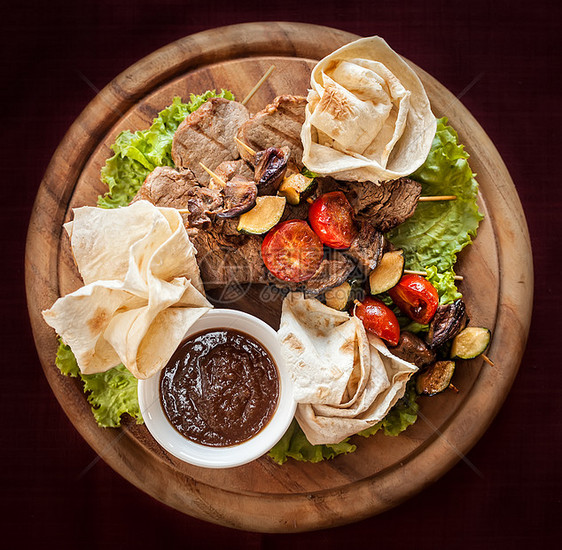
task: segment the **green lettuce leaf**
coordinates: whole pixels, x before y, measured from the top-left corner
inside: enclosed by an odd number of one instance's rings
[[[438,119],[436,134],[429,154],[425,162],[411,177],[422,183],[423,195],[457,195],[457,200],[419,203],[413,216],[387,234],[388,238],[395,246],[404,250],[406,269],[431,272],[430,281],[437,283],[442,303],[451,300],[453,296],[460,296],[454,283],[454,266],[457,254],[472,241],[471,237],[475,237],[478,225],[483,216],[479,211],[476,202],[478,186],[467,160],[469,156],[462,145],[458,143],[458,136],[455,130],[447,124],[447,118]]]
[[[174,98],[172,104],[160,112],[149,129],[135,132],[125,131],[118,135],[115,143],[111,147],[115,155],[107,160],[101,172],[101,179],[109,188],[108,192],[103,196],[98,197],[98,206],[106,208],[114,208],[128,205],[135,195],[149,173],[159,166],[174,166],[171,154],[172,139],[177,128],[186,117],[210,98],[217,97],[234,100],[234,95],[230,91],[222,89],[218,94],[214,89],[199,95],[191,94],[189,103],[182,103],[179,97]]]
[[[324,460],[333,458],[338,455],[356,451],[356,446],[352,444],[346,439],[338,444],[318,445],[311,445],[296,420],[293,420],[286,433],[276,445],[270,450],[269,455],[272,459],[280,465],[287,461],[288,458],[292,458],[298,461],[311,462],[315,463]]]
[[[121,425],[121,418],[124,414],[128,414],[134,418],[139,425],[143,423],[137,396],[137,379],[122,365],[117,366],[103,373],[88,375],[81,374],[74,355],[69,347],[60,340],[55,363],[63,375],[81,378],[88,402],[92,405],[92,412],[99,426],[104,427],[117,427]]]

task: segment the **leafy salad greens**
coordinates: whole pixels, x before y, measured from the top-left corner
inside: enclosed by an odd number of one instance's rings
[[[454,283],[454,267],[456,256],[475,237],[479,221],[483,218],[476,204],[478,185],[468,163],[468,154],[458,142],[457,134],[444,117],[438,120],[436,134],[429,154],[425,162],[411,177],[422,183],[425,195],[456,194],[457,201],[419,203],[412,217],[386,235],[395,246],[403,249],[407,269],[426,271],[430,281],[438,290],[441,303],[450,303],[461,296]],[[188,103],[182,103],[179,97],[175,97],[171,105],[161,111],[148,130],[121,133],[112,147],[114,153],[102,170],[102,181],[108,185],[108,193],[98,198],[98,207],[113,208],[128,205],[137,192],[147,175],[158,166],[174,166],[171,156],[172,136],[184,118],[213,96],[234,100],[231,92],[222,89],[218,94],[213,90],[197,96],[192,94]],[[104,373],[89,375],[81,375],[71,350],[61,342],[57,353],[56,364],[62,374],[81,378],[96,420],[101,427],[119,427],[123,414],[129,414],[139,423],[143,423],[137,398],[137,380],[121,365]],[[354,451],[357,447],[347,439],[336,445],[310,445],[297,422],[293,421],[285,435],[270,452],[271,458],[281,465],[289,458],[302,461],[316,462]],[[404,395],[391,410],[384,420],[357,435],[367,437],[381,430],[387,435],[396,436],[417,420],[418,405],[414,384],[410,381]],[[409,324],[408,330],[419,332],[427,328],[422,325]]]

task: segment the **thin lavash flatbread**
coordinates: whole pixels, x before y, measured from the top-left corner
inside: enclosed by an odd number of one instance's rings
[[[411,67],[378,36],[358,40],[342,47],[320,61],[313,69],[305,121],[301,133],[304,152],[303,163],[312,171],[338,179],[377,182],[394,179],[411,174],[426,160],[436,129],[436,120],[432,112],[429,100],[421,82]]]
[[[296,418],[311,444],[335,444],[352,435],[375,424],[384,418],[391,408],[404,394],[407,381],[418,370],[416,366],[392,355],[380,339],[366,332],[360,320],[343,312],[330,308],[313,298],[307,299],[299,293],[290,293],[284,300],[280,327],[278,335],[285,361],[293,379],[295,399],[298,403]]]
[[[146,201],[138,201],[130,206],[113,210],[85,207],[74,210],[74,221],[65,225],[70,237],[72,250],[85,285],[69,295],[59,298],[51,308],[43,312],[44,319],[71,348],[83,373],[88,374],[106,371],[121,362],[138,378],[148,378],[163,368],[183,338],[188,328],[202,315],[212,307],[205,297],[195,256],[196,251],[187,234],[180,215],[175,209],[158,208]]]

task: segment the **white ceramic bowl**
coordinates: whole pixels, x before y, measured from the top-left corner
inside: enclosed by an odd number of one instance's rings
[[[253,316],[236,310],[226,309],[213,309],[196,321],[186,333],[185,338],[189,336],[208,329],[234,329],[252,336],[268,351],[276,364],[279,376],[279,398],[277,408],[268,424],[252,438],[239,444],[226,447],[214,447],[202,445],[185,438],[173,427],[166,416],[161,404],[160,393],[160,372],[146,380],[138,380],[138,395],[141,412],[148,429],[156,441],[171,454],[190,464],[210,468],[226,468],[242,465],[260,457],[271,449],[284,434],[294,417],[296,406],[293,396],[292,380],[284,363],[276,333],[268,324]]]

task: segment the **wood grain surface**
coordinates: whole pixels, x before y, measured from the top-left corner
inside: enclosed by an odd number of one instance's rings
[[[488,353],[497,363],[493,369],[478,359],[459,365],[454,381],[460,393],[447,392],[435,398],[420,398],[420,420],[396,439],[379,433],[368,439],[357,438],[357,451],[329,462],[306,464],[290,461],[280,467],[265,456],[245,466],[223,470],[208,470],[185,464],[160,449],[144,427],[128,422],[120,429],[100,429],[95,422],[78,381],[61,376],[54,364],[57,343],[55,333],[43,322],[40,311],[81,284],[61,223],[71,219],[73,207],[96,204],[97,196],[105,191],[98,172],[111,153],[109,147],[121,130],[145,129],[176,94],[182,96],[222,87],[232,90],[238,99],[243,98],[272,63],[277,69],[246,106],[255,113],[281,93],[305,94],[314,62],[357,36],[330,28],[294,23],[250,23],[212,30],[187,37],[156,51],[120,75],[96,96],[69,130],[52,159],[39,190],[30,223],[26,253],[26,284],[29,310],[35,341],[46,377],[66,414],[95,451],[125,478],[154,497],[190,515],[227,526],[262,532],[285,532],[311,530],[349,523],[384,511],[426,487],[464,457],[492,421],[512,385],[525,345],[530,323],[533,281],[531,249],[525,220],[514,185],[496,149],[478,123],[452,94],[424,71],[414,66],[426,88],[436,116],[447,115],[471,155],[470,164],[480,184],[480,207],[485,216],[475,242],[460,255],[457,271],[465,277],[461,287],[473,324],[491,327],[494,339]],[[218,306],[237,307],[260,317],[277,329],[281,304],[262,287],[253,287],[241,295],[213,294]]]

